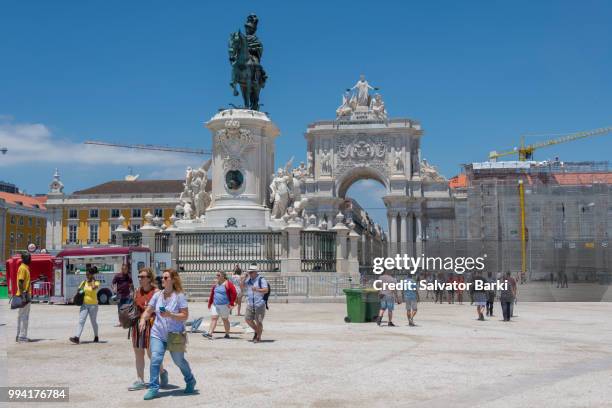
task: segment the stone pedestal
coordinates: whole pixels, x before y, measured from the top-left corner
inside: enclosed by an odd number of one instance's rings
[[[286,258],[281,259],[281,271],[284,273],[297,273],[301,272],[301,263],[300,240],[300,233],[302,229],[302,226],[296,223],[291,223],[284,228],[287,234],[287,249]]]
[[[239,109],[229,109],[217,113],[205,126],[212,132],[213,143],[211,204],[206,213],[204,222],[200,224],[198,229],[265,229],[270,228],[268,203],[269,199],[269,187],[274,170],[274,140],[280,133],[275,124],[263,112]],[[189,229],[187,225],[180,225],[181,229]]]

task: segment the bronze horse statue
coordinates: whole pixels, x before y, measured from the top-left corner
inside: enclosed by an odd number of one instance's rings
[[[232,72],[230,86],[232,87],[234,96],[238,96],[238,91],[236,85],[240,86],[244,102],[244,108],[254,110],[259,110],[259,96],[260,90],[264,87],[267,76],[260,63],[261,56],[263,52],[263,46],[255,34],[258,21],[256,15],[250,15],[247,19],[245,26],[246,35],[239,31],[231,34],[229,40],[229,60],[232,67]]]

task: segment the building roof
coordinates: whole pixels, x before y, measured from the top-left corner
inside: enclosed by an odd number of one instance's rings
[[[42,196],[36,197],[20,194],[9,193],[5,192],[0,192],[0,199],[2,199],[8,203],[14,205],[30,208],[46,210],[45,204],[46,202],[46,196]]]
[[[463,173],[451,178],[449,181],[449,186],[451,189],[467,187],[468,183],[467,174]]]
[[[556,182],[560,185],[587,185],[599,183],[606,184],[612,184],[612,172],[607,172],[603,173],[553,173],[552,176]]]
[[[128,194],[180,194],[184,189],[183,180],[137,180],[133,181],[115,180],[72,193],[75,195],[105,195]]]

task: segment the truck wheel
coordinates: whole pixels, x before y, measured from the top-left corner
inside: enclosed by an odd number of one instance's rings
[[[109,302],[111,295],[109,291],[107,290],[103,290],[99,292],[97,296],[98,298],[98,303],[101,304],[105,305],[109,304]]]

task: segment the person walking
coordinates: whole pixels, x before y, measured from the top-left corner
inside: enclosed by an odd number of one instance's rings
[[[495,316],[493,314],[494,303],[495,299],[495,290],[488,290],[487,293],[486,314],[487,316],[491,317]],[[492,272],[489,271],[487,275],[487,282],[493,286],[490,287],[494,287],[495,280],[492,275]]]
[[[237,295],[235,286],[231,281],[227,279],[227,273],[223,271],[216,273],[217,284],[212,286],[208,302],[208,308],[211,313],[211,320],[208,332],[202,335],[212,341],[213,336],[219,317],[222,319],[225,331],[224,339],[229,339],[230,326],[229,319],[230,310],[234,307],[234,303]]]
[[[117,309],[118,313],[122,305],[129,303],[133,301],[132,295],[134,287],[128,264],[122,264],[121,268],[121,272],[117,273],[113,278],[112,283],[112,288],[113,292],[117,295],[118,299]],[[120,328],[121,324],[120,323],[115,326]]]
[[[138,319],[130,329],[129,328],[134,353],[137,379],[128,389],[130,391],[144,390],[147,385],[144,380],[145,351],[150,361],[151,357],[150,339],[151,329],[155,317],[154,315],[145,320],[145,325],[144,330],[140,330]],[[134,295],[134,303],[140,317],[144,313],[154,294],[159,291],[157,287],[155,274],[151,268],[146,267],[140,270],[138,276],[139,286]],[[168,374],[167,370],[163,369],[163,364],[160,364],[160,387],[164,387],[168,385]]]
[[[474,304],[476,305],[476,309],[479,321],[484,321],[484,311],[486,307],[487,297],[486,291],[484,291],[484,287],[485,279],[479,274],[481,273],[477,271],[473,279],[471,290],[473,294]]]
[[[30,340],[27,336],[29,321],[29,315],[30,311],[32,290],[31,285],[31,278],[29,266],[31,262],[31,256],[28,252],[21,253],[21,263],[17,272],[17,289],[15,293],[15,297],[21,297],[24,304],[24,306],[18,309],[18,316],[17,327],[16,342],[21,343],[30,342]]]
[[[185,329],[185,322],[189,316],[187,300],[183,288],[180,276],[176,270],[168,269],[163,272],[162,277],[163,290],[154,294],[140,318],[139,325],[140,332],[144,332],[146,328],[146,321],[156,314],[150,333],[150,344],[151,356],[149,389],[144,396],[144,400],[151,400],[158,396],[160,385],[160,372],[165,352],[169,351],[172,359],[183,375],[186,386],[184,390],[185,395],[195,393],[196,380],[185,357],[187,339]]]
[[[245,321],[254,331],[252,342],[256,343],[260,342],[263,330],[263,322],[267,306],[267,295],[270,289],[268,283],[263,277],[258,274],[258,269],[256,264],[251,264],[248,269],[248,279],[244,276],[241,281],[241,288],[244,293],[246,290],[247,306],[247,310],[245,316]]]
[[[500,295],[500,299],[504,321],[510,321],[512,316],[513,304],[516,298],[516,283],[511,276],[510,272],[507,271],[505,281],[504,279],[505,288],[501,290]]]
[[[413,327],[417,325],[414,324],[414,318],[417,313],[417,303],[419,300],[419,296],[416,283],[410,276],[404,280],[405,286],[403,293],[404,300],[406,305],[406,309],[407,317],[409,322],[409,326]]]
[[[463,289],[461,289],[461,288],[465,282],[465,280],[463,274],[459,274],[457,277],[457,282],[458,286],[457,293],[457,299],[459,304],[462,305],[463,303]]]
[[[86,279],[78,288],[84,292],[83,304],[80,306],[79,321],[75,336],[69,338],[69,341],[75,344],[79,344],[86,320],[88,316],[93,329],[94,335],[93,343],[99,343],[97,318],[98,306],[97,292],[101,282],[95,280],[95,277],[98,272],[98,268],[94,266],[87,269],[86,274]]]
[[[397,280],[392,276],[390,275],[389,270],[385,269],[384,273],[380,278],[382,284],[382,288],[379,293],[380,301],[380,308],[378,317],[376,322],[378,326],[381,326],[384,313],[387,310],[388,318],[388,326],[395,327],[395,325],[392,321],[394,307],[395,303],[401,304],[398,290],[392,290],[387,287],[391,284],[397,284]]]
[[[238,264],[236,264],[234,269],[232,278],[231,279],[237,292],[235,304],[236,304],[237,316],[241,316],[241,306],[243,295],[244,297],[241,287],[240,283],[242,275],[242,270]],[[231,309],[230,312],[231,314]]]
[[[451,272],[449,272],[447,282],[451,283],[453,286],[449,287],[451,288],[447,290],[448,304],[454,304],[455,300],[455,292],[454,288],[456,284],[457,280],[456,275],[455,275]]]

